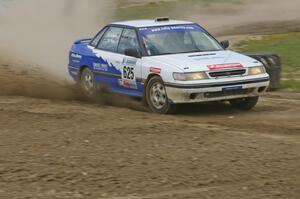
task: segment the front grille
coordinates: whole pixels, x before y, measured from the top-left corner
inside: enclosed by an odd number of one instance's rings
[[[208,74],[212,77],[226,77],[231,76],[242,75],[246,73],[246,69],[240,69],[238,70],[233,70],[225,71],[211,72]]]
[[[233,90],[227,90],[215,92],[210,92],[204,93],[204,97],[207,98],[216,98],[229,96],[242,95],[249,94],[253,92],[255,90],[252,88],[250,89]]]

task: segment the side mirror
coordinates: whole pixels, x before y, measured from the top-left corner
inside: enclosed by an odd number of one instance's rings
[[[139,49],[133,48],[129,48],[125,50],[125,55],[132,57],[139,58],[141,58],[141,55],[139,51],[137,50]]]
[[[220,43],[224,49],[227,49],[229,46],[230,45],[228,40],[224,40],[226,41],[221,41]]]

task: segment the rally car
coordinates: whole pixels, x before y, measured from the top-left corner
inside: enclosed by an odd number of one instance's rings
[[[69,53],[69,74],[77,81],[80,88],[87,97],[92,98],[99,94],[99,88],[104,86],[111,92],[142,98],[153,112],[162,113],[172,112],[177,104],[213,101],[229,101],[233,107],[245,110],[250,110],[255,106],[260,95],[267,90],[269,83],[269,77],[262,63],[250,57],[228,50],[229,42],[225,41],[219,42],[201,26],[193,22],[173,20],[166,18],[158,18],[154,20],[140,20],[111,23],[105,27],[93,38],[76,40]]]

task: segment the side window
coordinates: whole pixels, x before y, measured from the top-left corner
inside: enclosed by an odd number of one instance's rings
[[[124,54],[126,49],[131,48],[135,48],[139,49],[139,45],[137,37],[135,30],[131,29],[124,29],[123,33],[121,37],[118,49],[118,52]]]
[[[107,28],[108,27],[105,28],[98,33],[94,38],[90,44],[92,46],[96,47],[104,34],[106,32]]]
[[[117,50],[118,45],[123,28],[114,27],[110,27],[105,33],[102,39],[97,47],[97,48],[109,51],[116,52]]]

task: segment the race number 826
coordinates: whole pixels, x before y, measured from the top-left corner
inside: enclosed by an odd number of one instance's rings
[[[123,71],[123,78],[125,79],[134,80],[135,76],[134,72],[134,68],[132,67],[128,67],[124,66]]]

